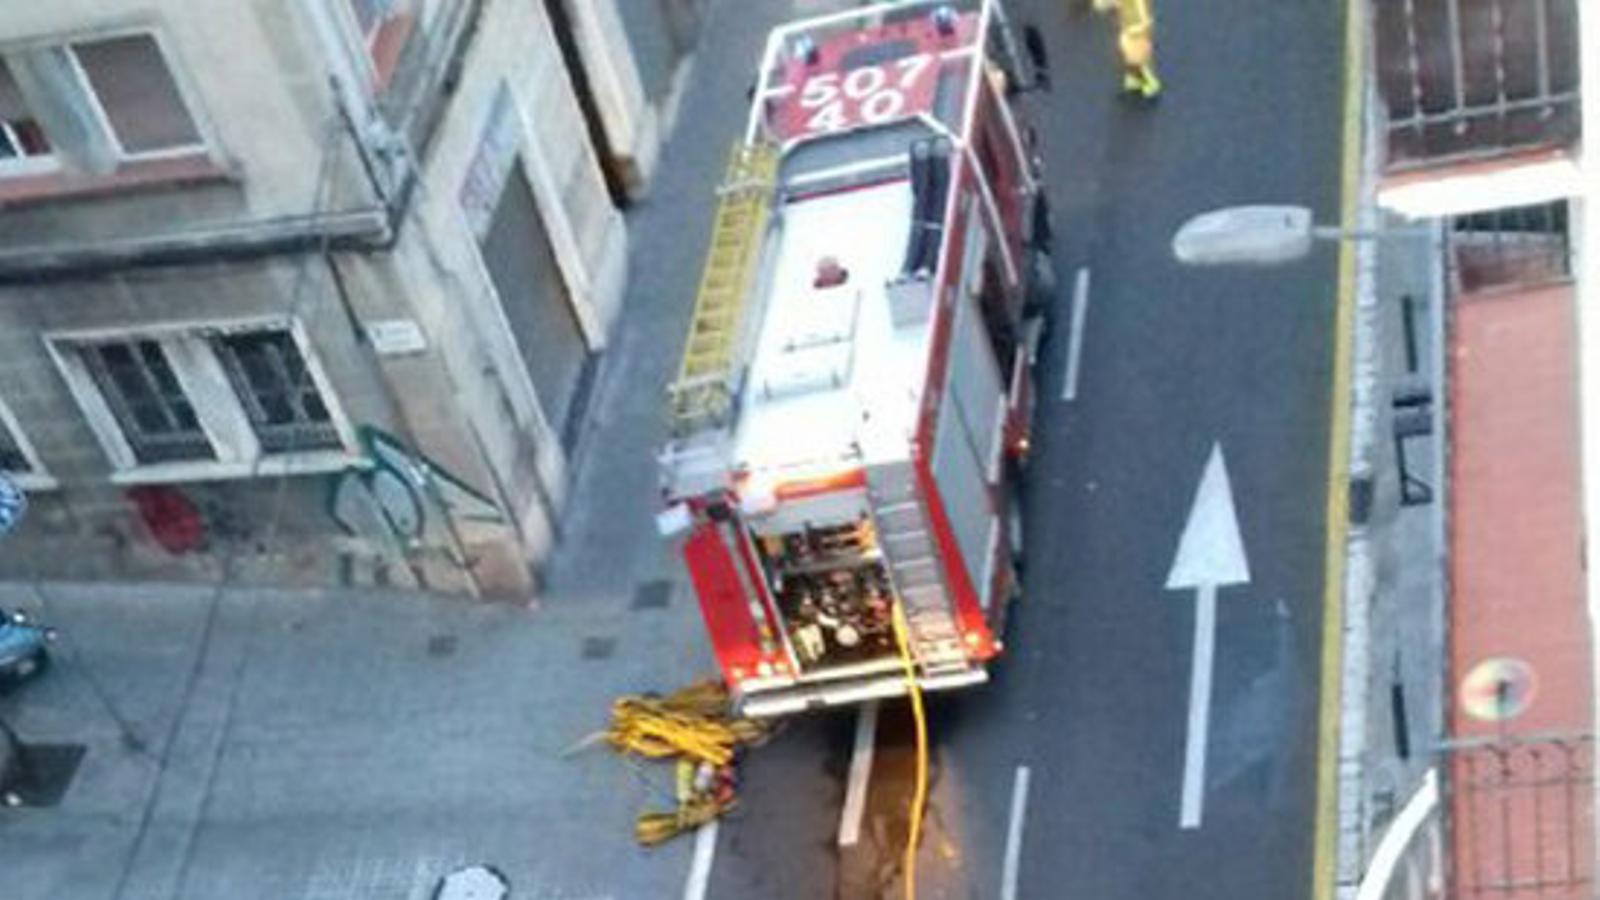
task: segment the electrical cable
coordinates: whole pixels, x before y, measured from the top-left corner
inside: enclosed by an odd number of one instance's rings
[[[221,605],[233,582],[233,575],[244,541],[234,540],[223,544],[218,577],[207,603],[207,611],[198,646],[184,682],[181,701],[168,728],[156,760],[154,781],[142,808],[133,841],[123,860],[111,896],[115,900],[123,896],[151,827],[174,746],[212,644]],[[226,732],[231,729],[239,679],[246,660],[241,657],[233,688],[229,693],[223,724],[224,738],[218,742],[209,766],[199,814],[195,817],[181,853],[176,886],[181,890],[193,858],[194,832],[203,824],[205,807],[209,803],[220,755],[226,744]],[[320,144],[317,176],[311,204],[313,215],[322,210],[332,192],[334,148],[341,131],[338,114],[331,117]],[[302,310],[311,262],[326,251],[328,239],[325,235],[320,250],[306,253],[298,263],[285,311],[286,318],[293,322]],[[268,532],[274,536],[283,513],[290,468],[285,466],[275,477],[274,493],[267,517]],[[303,366],[290,388],[303,390],[314,385],[308,366]],[[266,455],[258,453],[250,468],[249,480],[259,479]]]

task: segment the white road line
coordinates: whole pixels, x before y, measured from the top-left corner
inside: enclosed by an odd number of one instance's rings
[[[693,860],[684,893],[684,900],[704,900],[707,892],[718,831],[718,820],[714,819],[696,830]]]
[[[841,847],[851,847],[857,843],[865,807],[867,791],[872,763],[879,704],[876,700],[861,706],[857,722],[852,757],[848,775],[847,786],[837,844]]]
[[[1002,873],[1001,900],[1016,900],[1020,865],[1021,841],[1026,810],[1030,776],[1030,769],[1026,766],[1019,766],[1016,772],[1013,789]]]
[[[1088,267],[1080,267],[1076,272],[1073,297],[1073,303],[1066,369],[1062,393],[1062,401],[1071,401],[1076,399],[1084,331],[1089,295],[1090,273]]]
[[[1198,589],[1195,641],[1191,678],[1191,687],[1181,800],[1180,829],[1194,829],[1200,826],[1204,789],[1206,753],[1208,736],[1216,624],[1216,585],[1201,585]]]

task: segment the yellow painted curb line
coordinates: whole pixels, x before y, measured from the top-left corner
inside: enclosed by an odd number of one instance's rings
[[[1333,896],[1337,874],[1339,728],[1341,711],[1343,595],[1348,514],[1351,366],[1356,264],[1354,243],[1346,240],[1340,244],[1338,260],[1327,487],[1322,644],[1319,695],[1315,815],[1311,898],[1325,900]],[[1360,188],[1365,32],[1360,0],[1345,0],[1346,26],[1345,38],[1340,223],[1345,228],[1355,227]]]

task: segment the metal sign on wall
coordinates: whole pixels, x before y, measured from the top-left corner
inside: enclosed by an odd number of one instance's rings
[[[0,472],[0,538],[12,531],[21,520],[27,509],[27,500],[26,495],[17,483],[7,474]]]
[[[517,156],[520,145],[518,121],[509,85],[501,81],[491,101],[479,142],[458,191],[458,202],[475,237],[481,242],[489,230],[495,209]]]

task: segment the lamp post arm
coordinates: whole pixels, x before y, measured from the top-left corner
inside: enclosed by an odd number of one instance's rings
[[[1314,239],[1332,241],[1378,240],[1396,237],[1429,238],[1435,236],[1435,227],[1431,225],[1416,225],[1391,228],[1365,229],[1358,228],[1348,229],[1335,226],[1317,225],[1312,227],[1312,235]]]

